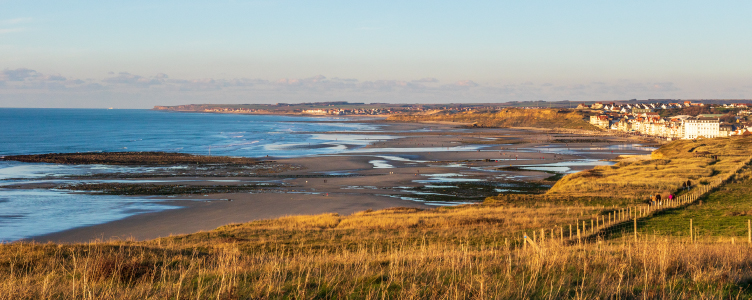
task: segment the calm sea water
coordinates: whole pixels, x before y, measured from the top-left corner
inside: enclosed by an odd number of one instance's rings
[[[364,145],[375,139],[385,139],[389,137],[348,135],[312,134],[307,132],[342,131],[358,132],[378,130],[374,125],[336,122],[346,119],[276,116],[187,113],[176,113],[145,110],[44,109],[0,109],[0,155],[97,151],[163,151],[202,154],[260,157],[267,155],[274,156],[296,156],[326,153],[335,153],[347,149],[347,145]]]
[[[278,116],[175,113],[144,110],[41,109],[40,109],[0,109],[0,155],[104,151],[160,151],[202,154],[256,157],[287,157],[339,152],[356,149],[378,139],[388,139],[388,136],[361,135],[357,132],[378,130],[377,126],[348,122],[338,118],[311,118]],[[2,189],[3,185],[34,180],[42,177],[66,174],[79,175],[95,173],[144,171],[138,168],[115,166],[72,166],[49,164],[37,164],[0,161],[0,241],[11,241],[84,226],[104,223],[141,213],[177,208],[146,197],[128,197],[85,194],[54,190],[26,190]],[[312,133],[313,132],[341,131],[349,134]]]

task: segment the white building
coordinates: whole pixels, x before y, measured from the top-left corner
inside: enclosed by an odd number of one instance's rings
[[[720,121],[716,118],[697,117],[693,118],[689,118],[685,119],[682,123],[683,131],[683,139],[693,139],[701,137],[708,138],[714,138],[719,136],[720,132]]]

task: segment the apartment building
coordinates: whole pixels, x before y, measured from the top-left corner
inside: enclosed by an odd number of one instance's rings
[[[683,139],[693,139],[701,137],[708,138],[714,138],[720,136],[720,121],[718,118],[698,117],[694,117],[685,119],[682,123],[683,131]]]

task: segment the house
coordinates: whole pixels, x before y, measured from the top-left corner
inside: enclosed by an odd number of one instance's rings
[[[719,128],[719,137],[726,137],[731,136],[735,129],[733,125],[720,125]]]
[[[624,132],[628,132],[632,131],[632,123],[630,119],[626,118],[622,118],[617,122],[617,126],[616,130],[622,131]]]
[[[600,128],[604,128],[606,129],[610,127],[610,120],[609,116],[605,115],[600,115],[596,116],[591,116],[590,118],[590,122],[591,124]]]

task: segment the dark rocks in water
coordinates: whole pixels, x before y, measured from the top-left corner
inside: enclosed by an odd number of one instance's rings
[[[229,193],[234,193],[254,191],[259,191],[263,189],[271,189],[280,187],[279,185],[265,184],[224,185],[196,185],[174,184],[142,184],[120,183],[89,183],[85,184],[75,184],[58,186],[57,188],[69,190],[97,192],[112,195],[168,195],[191,194],[206,194]],[[231,201],[229,198],[224,200]]]
[[[5,160],[25,162],[65,164],[95,164],[118,165],[168,165],[191,164],[226,164],[245,165],[258,163],[259,161],[255,159],[242,157],[216,156],[208,156],[179,153],[157,152],[86,152],[84,153],[58,153],[27,155],[13,155],[0,158],[0,160]]]

